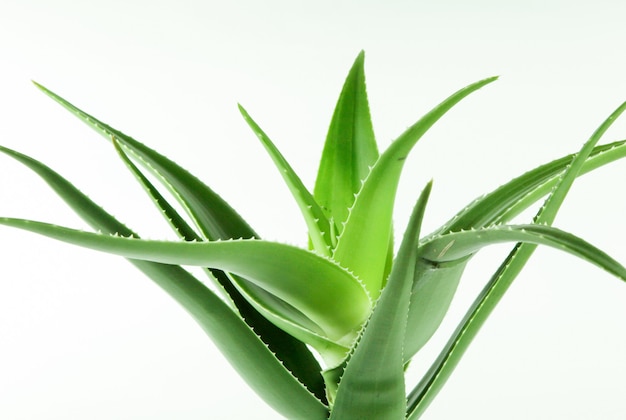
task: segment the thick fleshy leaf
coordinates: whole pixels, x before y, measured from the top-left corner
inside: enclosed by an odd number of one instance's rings
[[[354,272],[363,282],[372,296],[377,298],[385,281],[389,244],[392,239],[392,218],[395,196],[401,172],[406,158],[413,147],[429,128],[457,103],[470,94],[497,79],[493,77],[472,84],[454,93],[428,113],[395,140],[376,162],[357,196],[337,245],[333,258],[343,266]]]
[[[285,352],[290,354],[297,353],[296,349],[304,345],[298,341],[310,344],[321,352],[326,359],[336,358],[343,358],[349,349],[344,346],[340,346],[326,338],[322,329],[300,311],[253,283],[248,281],[243,278],[221,270],[205,268],[210,278],[216,280],[236,305],[242,315],[271,349],[276,350],[279,357]],[[189,241],[198,241],[203,240],[187,223],[127,156],[115,139],[112,140],[120,156],[150,196],[165,218],[182,239]],[[316,363],[312,363],[307,371],[311,375],[315,374],[319,386],[323,383],[319,374],[321,367]],[[297,372],[306,368],[307,364],[301,362],[301,366],[287,366]],[[285,344],[293,340],[293,344],[286,348],[282,345],[277,346],[276,340]],[[324,394],[322,388],[318,386],[316,395],[320,397]],[[266,320],[277,326],[279,331],[267,324]],[[302,349],[303,354],[309,350]]]
[[[169,159],[139,142],[90,115],[41,85],[34,83],[38,88],[108,140],[114,138],[123,146],[149,171],[155,175],[164,185],[170,189],[205,237],[212,240],[238,238],[252,238],[257,236],[250,226],[217,194],[205,184],[186,170]]]
[[[540,166],[508,182],[490,193],[475,200],[448,222],[441,227],[432,235],[467,229],[476,228],[509,221],[547,194],[554,188],[563,172],[576,156],[572,154]],[[616,160],[626,157],[626,141],[620,141],[595,147],[583,164],[577,176],[583,175]]]
[[[204,237],[209,239],[254,238],[258,236],[241,216],[210,188],[186,170],[166,157],[88,114],[39,84],[35,83],[38,88],[108,140],[114,138],[123,146],[149,171],[153,174],[170,190],[190,216]],[[321,384],[318,373],[320,367],[306,346],[274,326],[250,306],[246,300],[227,284],[231,279],[228,274],[218,274],[214,269],[213,273],[224,286],[231,299],[245,319],[271,348],[303,382]],[[278,307],[276,299],[269,295],[257,290],[254,298],[264,302],[266,307]],[[316,395],[323,394],[318,386]]]
[[[240,375],[268,404],[288,418],[293,418],[304,415],[316,419],[324,419],[327,415],[327,409],[323,403],[310,392],[300,383],[275,355],[234,311],[203,284],[181,267],[138,260],[129,260],[134,265],[183,306],[210,337]],[[136,236],[137,235],[106,212],[78,190],[70,183],[55,172],[32,158],[0,146],[1,151],[23,163],[42,177],[72,208],[75,212],[91,225],[104,231]],[[292,363],[302,362],[306,367],[309,361],[301,356],[300,352],[294,349]],[[320,388],[313,378],[310,386]]]
[[[151,198],[154,203],[162,213],[165,219],[180,238],[189,241],[199,241],[203,239],[196,232],[148,179],[131,160],[116,139],[112,137],[112,142],[121,159],[125,164]]]
[[[460,361],[465,352],[480,329],[529,259],[536,248],[536,244],[518,243],[504,261],[477,298],[436,360],[422,379],[409,395],[409,420],[417,419],[426,409],[438,393]],[[626,103],[623,103],[603,122],[565,169],[553,191],[535,217],[535,228],[545,228],[553,222],[560,207],[573,182],[580,172],[600,138],[626,108]],[[600,251],[587,255],[583,254],[590,251],[590,247],[583,244],[581,253],[584,258],[595,263],[604,260],[600,266],[624,279],[625,268]]]
[[[252,129],[270,155],[296,201],[304,218],[308,228],[309,236],[315,250],[322,255],[330,256],[330,249],[332,245],[332,232],[327,217],[292,168],[267,135],[250,116],[240,104],[239,109],[245,120]]]
[[[447,263],[433,264],[421,259],[417,263],[410,304],[407,320],[407,330],[404,355],[406,363],[426,344],[439,327],[451,303],[467,263],[468,259]]]
[[[349,209],[353,206],[355,194],[361,189],[362,182],[366,177],[378,157],[378,151],[371,120],[366,88],[364,68],[364,52],[362,51],[357,57],[346,79],[333,114],[322,155],[314,189],[314,196],[316,200],[324,210],[328,218],[336,228],[336,233],[340,234],[347,218]],[[334,243],[337,238],[332,238]]]
[[[521,242],[546,245],[565,251],[588,261],[606,270],[612,274],[626,280],[626,270],[622,265],[599,249],[578,237],[569,233],[547,225],[528,224],[526,225],[512,225],[496,226],[474,230],[452,233],[439,237],[421,245],[420,250],[420,257],[434,264],[445,262],[453,262],[471,256],[484,247],[489,245],[506,242]]]
[[[353,353],[348,362],[338,387],[336,399],[331,411],[330,419],[365,418],[404,419],[406,411],[403,350],[405,339],[407,315],[418,254],[419,232],[431,186],[430,182],[422,193],[415,207],[393,266],[388,283],[383,290],[370,318],[365,327]]]
[[[85,232],[39,222],[7,218],[0,218],[0,224],[20,228],[84,247],[102,251],[126,257],[170,264],[203,266],[215,268],[242,276],[295,307],[319,325],[330,339],[344,345],[351,345],[361,325],[369,315],[371,307],[369,297],[360,282],[347,271],[332,261],[307,250],[283,244],[258,240],[234,240],[210,242],[176,242],[143,240]]]
[[[569,155],[534,169],[507,183],[490,193],[474,201],[454,218],[428,237],[423,239],[423,242],[447,232],[487,226],[491,224],[509,220],[547,194],[556,184],[563,171],[571,162],[575,155]],[[407,341],[405,345],[405,356],[408,360],[429,340],[441,323],[453,298],[463,272],[469,260],[432,264],[422,262],[423,267],[416,271],[420,279],[416,279],[408,319],[408,330],[413,332],[407,335]],[[621,141],[596,147],[585,162],[578,175],[582,175],[609,163],[626,156],[626,141]]]
[[[482,227],[509,220],[550,192],[558,181],[564,169],[570,164],[575,155],[571,154],[538,167],[503,185],[492,192],[475,200],[451,220],[421,242],[425,242],[437,235],[453,231]],[[433,265],[426,263],[417,272],[421,279],[415,282],[420,292],[414,291],[409,312],[408,328],[413,334],[407,334],[407,342],[405,348],[405,357],[410,358],[423,346],[434,333],[440,324],[451,302],[463,272],[468,261],[460,261]],[[626,141],[619,141],[609,144],[595,147],[578,174],[580,176],[621,158],[626,157]]]

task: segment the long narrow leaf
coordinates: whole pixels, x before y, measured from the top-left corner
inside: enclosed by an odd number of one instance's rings
[[[131,259],[130,262],[145,274],[183,306],[213,340],[244,380],[269,404],[279,412],[289,418],[297,417],[305,413],[316,419],[326,418],[327,409],[322,402],[307,390],[276,357],[243,320],[209,289],[181,267]],[[82,218],[92,226],[107,232],[131,236],[137,235],[98,206],[66,180],[46,166],[27,156],[0,146],[0,151],[16,159],[40,175],[72,208]],[[296,361],[307,362],[296,352]],[[273,388],[268,387],[267,383],[273,383]]]
[[[315,250],[322,255],[330,256],[330,249],[332,245],[332,232],[327,217],[292,168],[267,135],[258,125],[240,104],[239,109],[245,120],[260,140],[263,145],[270,155],[296,201],[304,218],[308,228],[309,236]]]
[[[314,196],[336,228],[336,233],[340,235],[350,209],[354,202],[355,195],[361,188],[362,182],[366,177],[378,157],[378,151],[371,119],[366,89],[364,67],[364,53],[362,50],[354,62],[344,84],[333,114],[320,162],[314,190]],[[336,238],[332,238],[334,247]]]
[[[240,215],[209,187],[183,168],[164,156],[79,109],[64,99],[39,84],[35,83],[38,88],[108,140],[114,138],[125,147],[172,192],[199,228],[203,236],[209,239],[253,238],[258,236]],[[252,308],[243,298],[233,291],[232,287],[225,287],[231,298],[246,320],[272,349],[301,380],[316,389],[316,395],[323,395],[319,373],[319,365],[311,353],[304,345],[274,326]],[[226,276],[220,276],[223,284],[230,280]]]
[[[207,239],[253,238],[257,236],[250,226],[217,194],[205,184],[186,170],[169,159],[139,142],[90,115],[41,85],[34,83],[40,90],[76,116],[82,121],[109,141],[114,138],[122,145],[127,148],[132,155],[172,191],[173,195],[177,198]]]
[[[432,125],[456,104],[471,93],[497,79],[493,77],[472,84],[456,92],[433,109],[396,139],[376,162],[357,197],[332,258],[351,270],[363,280],[370,293],[375,299],[379,294],[385,277],[385,270],[387,266],[387,250],[392,237],[392,215],[396,192],[401,172],[406,158],[413,147]]]
[[[448,234],[421,245],[420,250],[420,257],[434,264],[444,262],[455,261],[469,257],[485,246],[505,242],[521,242],[546,245],[565,251],[590,262],[606,270],[612,274],[626,280],[626,269],[615,260],[599,249],[578,237],[572,234],[547,225],[529,224],[525,225],[507,225],[453,233]]]
[[[439,234],[466,229],[476,228],[509,221],[547,194],[554,188],[563,172],[576,156],[572,154],[540,166],[508,182],[490,193],[475,200],[451,220],[438,229],[434,234]],[[581,176],[618,159],[626,157],[626,141],[620,141],[595,147],[583,164],[577,175]]]
[[[455,332],[420,383],[412,390],[409,396],[409,419],[417,419],[426,409],[445,383],[457,365],[471,342],[535,250],[536,244],[518,243],[492,277],[479,296],[474,302]],[[552,223],[569,189],[600,138],[626,108],[626,103],[623,103],[606,119],[583,146],[581,150],[573,159],[556,185],[554,190],[537,214],[534,221],[538,227],[542,224],[548,225]],[[596,260],[605,259],[601,251],[590,257]],[[623,271],[624,267],[618,264],[617,275],[624,279]],[[611,262],[607,261],[604,268],[610,271],[608,266]]]
[[[438,235],[452,231],[482,227],[509,220],[548,193],[556,184],[563,171],[571,162],[575,155],[569,155],[534,169],[515,179],[473,202],[449,222],[421,242],[425,242]],[[417,274],[408,317],[408,329],[412,333],[407,335],[407,341],[405,345],[405,358],[409,359],[422,348],[439,327],[451,302],[463,272],[469,259],[455,262],[431,264],[422,262]],[[586,173],[626,156],[626,140],[595,147],[581,169],[579,175]]]
[[[18,219],[0,218],[0,224],[19,228],[77,245],[126,257],[164,263],[213,267],[242,276],[299,309],[322,328],[330,339],[350,345],[361,325],[370,313],[370,301],[360,282],[343,268],[331,261],[309,251],[288,245],[260,240],[235,240],[211,242],[177,242],[144,240],[85,232],[39,222]]]
[[[177,211],[130,159],[117,140],[112,137],[112,142],[121,159],[125,164],[151,198],[157,207],[162,213],[165,219],[179,236],[182,239],[189,241],[200,241],[202,239]]]
[[[406,363],[426,344],[439,327],[452,301],[467,263],[468,259],[445,263],[433,264],[421,259],[417,263],[410,304],[407,320],[407,330],[404,355]]]
[[[336,400],[331,411],[331,419],[362,418],[383,418],[393,420],[401,420],[405,418],[406,406],[404,375],[404,359],[403,352],[407,315],[418,254],[418,245],[420,228],[431,187],[430,182],[420,196],[411,217],[387,284],[382,293],[348,363],[338,388]]]
[[[327,359],[331,357],[342,358],[348,350],[327,339],[320,327],[302,313],[292,306],[258,286],[238,276],[219,270],[205,268],[209,277],[217,281],[238,309],[244,319],[295,375],[313,388],[318,398],[325,398],[320,366],[303,343],[307,343],[318,349]],[[115,139],[112,140],[120,156],[153,200],[165,218],[182,239],[189,241],[198,241],[202,240],[162,195],[158,190],[131,161]]]

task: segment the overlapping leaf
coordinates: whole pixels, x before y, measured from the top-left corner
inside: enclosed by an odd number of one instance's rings
[[[361,278],[374,298],[378,296],[386,278],[387,256],[388,247],[392,237],[392,213],[399,179],[405,160],[412,148],[431,126],[456,104],[471,93],[497,79],[493,77],[472,84],[456,92],[433,109],[407,130],[379,157],[357,196],[335,250],[333,258]]]
[[[364,51],[360,52],[351,69],[344,84],[333,114],[319,166],[314,192],[314,197],[325,212],[328,219],[331,220],[337,234],[341,234],[350,209],[353,205],[355,196],[361,188],[362,183],[378,157],[378,151],[373,129],[366,90],[364,66]],[[332,238],[334,248],[337,238]]]
[[[417,264],[419,233],[431,186],[430,182],[420,196],[411,217],[387,284],[382,293],[347,365],[339,386],[330,418],[338,420],[348,418],[380,418],[401,420],[405,418],[406,406],[404,375],[404,347],[407,316],[413,281]]]
[[[249,225],[214,191],[179,165],[159,153],[90,115],[41,85],[34,83],[38,88],[108,140],[114,139],[134,156],[149,171],[167,187],[178,200],[194,222],[204,238],[213,239],[248,238],[259,237]],[[306,383],[320,383],[317,372],[319,366],[309,350],[301,343],[270,323],[262,316],[235,290],[227,273],[218,273],[213,269],[214,275],[224,287],[244,318],[287,366]],[[251,298],[265,308],[291,309],[272,296],[250,284],[248,292],[254,292]],[[298,312],[290,311],[290,317],[295,319]],[[316,395],[322,395],[318,385]],[[176,229],[183,229],[180,224]]]
[[[178,266],[130,259],[130,262],[150,278],[186,309],[212,339],[246,382],[266,401],[279,412],[290,418],[305,415],[315,419],[326,418],[327,409],[322,402],[306,389],[276,357],[246,323],[209,289],[185,270]],[[0,151],[16,159],[40,175],[76,213],[93,227],[106,232],[136,237],[137,235],[98,206],[69,182],[46,166],[27,156],[0,146]],[[309,384],[315,393],[316,382],[314,378],[304,377],[313,381]],[[295,361],[308,362],[297,354]],[[272,383],[272,388],[268,387],[267,383]]]
[[[315,250],[322,255],[329,256],[334,234],[329,224],[327,217],[292,168],[267,135],[250,116],[240,104],[239,108],[245,120],[260,140],[265,148],[271,156],[281,175],[285,180],[303,215],[308,228],[309,236]]]
[[[311,376],[310,381],[317,377],[316,395],[320,398],[324,396],[319,364],[315,363],[307,363],[306,359],[298,360],[307,356],[308,350],[299,352],[296,349],[304,343],[312,345],[328,360],[342,359],[348,350],[345,346],[339,345],[326,337],[324,331],[298,309],[253,283],[241,277],[215,269],[205,269],[227,292],[234,301],[244,319],[252,318],[251,324],[262,339],[269,341],[270,349],[280,345],[277,350],[279,355],[286,358],[291,362],[298,362],[297,366],[286,365],[298,373],[305,368],[307,376]],[[151,197],[166,219],[185,241],[197,241],[202,240],[155,187],[131,161],[115,139],[112,140],[121,158]],[[286,355],[280,350],[287,350]],[[269,325],[268,320],[275,325]]]
[[[496,189],[492,192],[475,200],[449,222],[445,224],[434,233],[421,240],[423,243],[452,230],[475,229],[508,220],[527,208],[549,192],[556,184],[563,171],[571,162],[575,155],[569,155],[536,168]],[[408,330],[412,332],[406,336],[405,358],[409,359],[422,348],[438,328],[446,313],[470,257],[461,260],[434,264],[422,261],[418,264],[422,265],[416,272],[416,278],[408,319]],[[626,140],[595,147],[578,174],[579,176],[621,158],[626,157]]]
[[[409,420],[417,419],[426,409],[450,376],[468,347],[486,320],[533,253],[537,245],[525,243],[518,243],[492,277],[470,308],[459,326],[427,373],[409,395]],[[541,234],[550,229],[547,225],[552,224],[558,211],[574,181],[584,167],[586,161],[593,152],[595,146],[601,137],[613,123],[626,109],[626,103],[623,103],[606,119],[583,146],[580,152],[575,155],[558,180],[552,192],[548,197],[534,219],[534,229],[543,230]],[[626,269],[599,250],[594,250],[587,244],[581,244],[582,241],[566,234],[560,238],[569,236],[568,241],[577,244],[566,248],[576,248],[583,258],[598,265],[625,280]]]

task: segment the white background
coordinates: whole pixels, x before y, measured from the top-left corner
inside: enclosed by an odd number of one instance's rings
[[[375,128],[381,149],[441,99],[468,83],[497,73],[502,79],[469,97],[436,125],[408,159],[399,193],[395,222],[399,235],[415,198],[428,179],[436,181],[424,228],[431,231],[474,197],[539,164],[577,150],[597,126],[626,96],[626,7],[622,1],[360,1],[120,1],[2,0],[0,7],[0,143],[39,158],[64,174],[103,206],[146,237],[170,237],[167,229],[108,143],[35,89],[28,80],[35,79],[103,120],[168,155],[198,175],[229,201],[265,238],[305,245],[305,229],[297,210],[271,162],[238,114],[236,103],[241,102],[270,135],[308,185],[312,186],[329,119],[346,73],[359,50],[365,49],[369,95]],[[0,243],[0,419],[272,419],[277,417],[234,373],[208,339],[180,307],[122,259],[88,251],[3,227]],[[584,262],[552,250],[540,249],[505,297],[424,419],[623,419],[626,412],[626,284]],[[619,162],[579,180],[555,224],[594,243],[625,263],[626,162]],[[80,228],[84,226],[33,174],[8,158],[0,156],[0,214],[54,222]],[[414,383],[505,252],[507,246],[487,250],[471,264],[443,330],[409,372],[409,385]],[[607,134],[606,141],[626,138],[626,124],[622,120]]]

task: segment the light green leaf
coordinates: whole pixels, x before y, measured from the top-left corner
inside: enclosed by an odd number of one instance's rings
[[[606,270],[612,274],[626,280],[626,270],[623,266],[599,249],[578,237],[572,234],[547,225],[529,224],[525,225],[512,225],[496,226],[468,231],[449,233],[421,245],[420,250],[420,257],[434,264],[444,262],[456,261],[471,256],[485,246],[505,242],[521,242],[546,245],[565,251],[588,261]]]
[[[416,419],[424,412],[448,379],[476,335],[531,256],[537,245],[526,243],[518,243],[492,277],[473,304],[440,354],[427,373],[409,395],[409,419]],[[626,108],[626,102],[617,108],[599,127],[565,169],[554,190],[536,215],[534,228],[548,230],[547,226],[553,222],[557,212],[573,182],[589,157],[600,138]],[[600,266],[624,279],[624,267],[607,256],[604,252],[595,249],[578,238],[570,238],[568,247],[580,253],[582,257]]]
[[[117,140],[112,137],[112,142],[119,156],[129,169],[151,198],[154,203],[162,213],[165,219],[179,236],[182,239],[189,241],[200,241],[202,239],[177,211],[129,158]]]
[[[196,321],[213,340],[220,350],[251,388],[271,406],[287,418],[294,418],[304,416],[314,419],[323,419],[327,417],[327,407],[320,401],[324,396],[317,398],[302,385],[274,354],[236,313],[203,284],[181,267],[131,259],[130,262],[150,278],[189,312]],[[103,210],[66,180],[46,166],[27,156],[0,146],[0,151],[16,159],[40,175],[72,208],[82,218],[91,225],[104,231],[136,236],[136,234]],[[309,362],[295,346],[290,363],[304,363],[301,373],[311,368]],[[319,394],[319,389],[323,384],[316,383],[315,377],[309,372],[304,378],[309,380],[311,389]]]
[[[547,194],[556,184],[563,170],[571,163],[575,155],[569,155],[536,168],[507,183],[490,193],[474,201],[454,218],[428,237],[423,242],[447,232],[487,226],[491,224],[509,220]],[[415,282],[408,320],[408,330],[413,332],[407,335],[407,341],[405,347],[405,356],[408,360],[429,340],[439,326],[448,309],[468,260],[458,262],[440,263],[435,266],[425,262],[421,262],[422,267],[417,270],[417,275],[421,278]],[[595,147],[581,169],[579,176],[626,156],[626,140]]]
[[[236,274],[249,280],[298,309],[323,329],[329,339],[344,345],[351,345],[361,325],[370,313],[371,305],[366,292],[360,282],[344,269],[332,261],[306,250],[288,245],[260,240],[235,240],[211,242],[184,242],[152,241],[90,233],[44,223],[18,219],[0,218],[0,224],[27,230],[80,246],[123,256],[127,258],[146,260],[168,264],[207,266]]]
[[[169,159],[139,142],[81,110],[45,87],[35,83],[38,88],[108,140],[115,138],[134,157],[152,173],[168,188],[181,204],[201,231],[204,237],[211,240],[237,238],[252,238],[257,236],[247,223],[218,195],[211,189],[190,173]]]
[[[406,403],[404,375],[404,363],[403,348],[405,339],[407,314],[418,254],[418,245],[420,228],[431,187],[430,182],[421,194],[411,217],[387,284],[382,293],[347,365],[338,387],[336,399],[331,411],[331,419],[366,418],[405,419]]]
[[[359,193],[351,210],[342,234],[339,239],[333,258],[343,266],[353,271],[363,282],[372,296],[377,298],[384,283],[389,244],[392,239],[392,218],[395,196],[401,172],[406,158],[415,144],[431,126],[456,104],[471,93],[497,79],[493,77],[472,84],[458,91],[449,97],[424,116],[395,140],[376,162]]]
[[[406,363],[426,344],[439,327],[451,303],[467,263],[468,259],[447,263],[433,264],[421,259],[417,263],[408,316],[404,356]]]
[[[284,331],[301,341],[309,344],[318,349],[327,358],[343,358],[348,350],[345,346],[339,346],[326,338],[322,329],[297,309],[258,286],[242,277],[214,269],[205,269],[210,277],[218,282],[239,309],[242,315],[262,338],[268,339],[270,348],[276,347],[276,340],[286,344],[291,341],[288,351],[280,346],[276,349],[279,355],[285,353],[293,353],[301,344],[291,338],[281,337]],[[165,218],[182,238],[188,241],[198,241],[202,240],[152,184],[130,160],[115,139],[112,140],[120,156],[151,197],[162,213]],[[264,325],[267,319],[279,327],[281,331]],[[303,367],[291,366],[295,371],[299,371]],[[260,318],[254,310],[264,316]]]
[[[292,375],[245,322],[211,291],[180,267],[143,261],[131,261],[134,265],[151,278],[184,307],[200,325],[240,375],[256,393],[273,408],[287,418],[326,419],[328,410],[326,406]]]
[[[35,83],[38,88],[108,140],[114,138],[132,154],[146,169],[157,177],[172,193],[198,227],[204,238],[211,239],[254,238],[258,236],[240,215],[209,187],[176,163],[132,138],[100,121],[39,84]],[[323,395],[319,387],[319,366],[309,350],[302,344],[270,323],[248,304],[246,300],[228,283],[232,280],[232,276],[212,270],[213,274],[224,287],[244,318],[288,367],[292,371],[307,384],[317,383],[316,395]],[[278,304],[276,299],[250,285],[250,289],[255,289],[254,299],[264,302],[267,308],[287,308]],[[295,319],[296,313],[292,311],[290,315]]]
[[[332,234],[329,222],[322,210],[289,164],[266,134],[250,116],[240,104],[239,109],[245,120],[260,140],[265,148],[267,150],[296,201],[305,220],[313,247],[320,255],[330,256],[330,250],[332,243]]]
[[[353,65],[342,88],[330,125],[322,155],[314,189],[314,196],[336,228],[336,233],[340,234],[348,215],[348,209],[352,207],[355,195],[361,188],[362,182],[366,177],[378,157],[378,151],[373,130],[366,89],[364,67],[364,51],[360,52]],[[336,238],[332,238],[334,248]]]
[[[466,229],[476,228],[509,221],[547,194],[554,188],[566,167],[570,164],[575,156],[571,154],[540,166],[508,182],[490,193],[475,200],[448,222],[438,229],[433,235]],[[620,141],[595,147],[583,164],[578,176],[585,174],[616,160],[626,157],[626,141]]]

